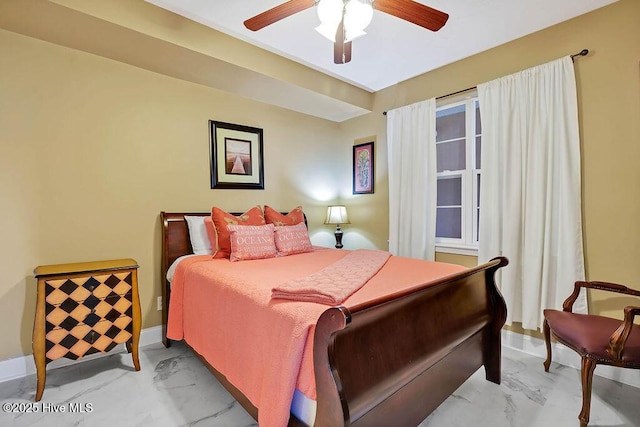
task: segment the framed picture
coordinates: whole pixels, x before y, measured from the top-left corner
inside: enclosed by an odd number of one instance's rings
[[[263,150],[263,129],[215,121],[210,121],[210,141],[211,189],[264,189]]]
[[[353,194],[370,194],[374,193],[375,170],[374,169],[374,141],[353,145]]]

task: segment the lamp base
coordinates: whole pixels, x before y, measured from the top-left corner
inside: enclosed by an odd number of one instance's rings
[[[339,249],[343,248],[342,239],[343,233],[340,227],[340,225],[338,225],[337,224],[335,233],[336,243],[335,247]]]

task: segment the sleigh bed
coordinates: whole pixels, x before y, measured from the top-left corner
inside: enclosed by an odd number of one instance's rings
[[[310,343],[312,373],[315,377],[315,421],[307,422],[316,426],[386,426],[391,425],[416,426],[421,422],[479,368],[484,366],[487,380],[500,384],[501,347],[500,332],[506,318],[506,306],[494,282],[495,271],[507,264],[506,258],[497,258],[484,265],[459,271],[372,299],[349,304],[350,298],[342,306],[322,306]],[[164,280],[168,269],[178,258],[192,252],[185,216],[207,216],[211,213],[162,213],[163,341],[167,347],[172,342],[166,337],[171,284]],[[185,334],[185,341],[236,399],[255,419],[259,419],[259,409],[229,380],[219,367],[199,354]],[[289,425],[306,425],[291,413]],[[182,310],[190,310],[186,304]]]

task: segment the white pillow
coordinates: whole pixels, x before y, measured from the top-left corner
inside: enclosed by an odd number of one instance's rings
[[[206,216],[186,216],[184,217],[187,222],[189,233],[190,241],[193,249],[193,253],[197,255],[212,255],[213,253],[212,246],[207,233],[204,220]]]

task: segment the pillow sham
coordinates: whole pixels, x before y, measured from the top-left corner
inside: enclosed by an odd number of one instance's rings
[[[231,246],[230,261],[237,261],[258,259],[271,258],[275,257],[277,253],[274,237],[274,230],[275,226],[272,224],[260,225],[262,226],[238,225],[228,225],[227,228],[230,234],[230,242]]]
[[[197,255],[209,255],[213,254],[213,251],[211,243],[205,224],[205,220],[206,216],[185,216],[184,218],[187,223],[191,245],[193,250],[193,253]]]
[[[286,215],[279,212],[266,205],[264,207],[264,216],[267,223],[271,223],[277,226],[288,226],[295,225],[300,223],[304,223],[304,214],[301,206],[296,207],[290,212]]]
[[[283,256],[313,251],[313,248],[308,235],[308,231],[304,223],[291,226],[275,226],[275,244],[279,255],[285,255]]]
[[[231,250],[230,235],[227,225],[251,225],[256,226],[265,224],[265,220],[260,206],[256,206],[241,215],[236,216],[216,207],[212,207],[212,213],[211,217],[215,238],[211,239],[212,243],[216,242],[214,258],[229,258]]]

